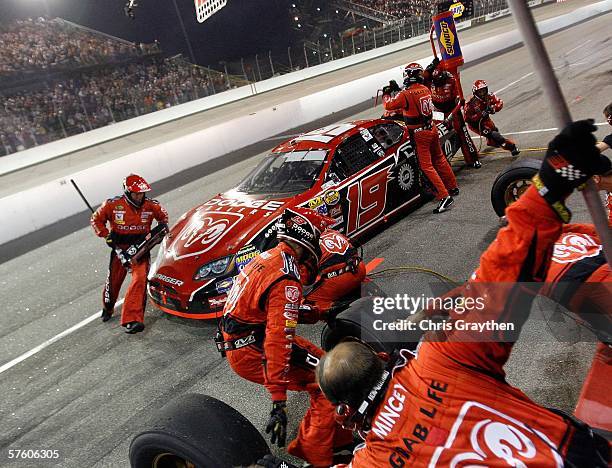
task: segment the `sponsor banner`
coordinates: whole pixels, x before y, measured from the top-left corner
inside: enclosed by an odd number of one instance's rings
[[[496,12],[485,15],[485,21],[490,21],[510,14],[510,10],[508,8],[504,9],[503,9]]]
[[[457,34],[452,12],[449,11],[438,14],[432,18],[434,25],[439,50],[441,57],[441,61],[445,63],[445,68],[450,69],[458,67],[464,63],[462,53]]]
[[[464,29],[469,28],[472,26],[472,20],[467,20],[456,24],[456,30],[460,30]]]

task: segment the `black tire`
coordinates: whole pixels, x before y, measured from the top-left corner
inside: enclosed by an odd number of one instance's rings
[[[526,158],[515,161],[497,176],[493,184],[491,191],[491,202],[494,210],[499,217],[504,216],[505,209],[521,195],[531,183],[531,179],[539,170],[543,161],[536,159]]]
[[[417,335],[411,337],[411,332],[406,331],[396,332],[386,331],[382,332],[375,330],[374,321],[379,320],[390,322],[394,318],[401,318],[398,316],[392,318],[389,314],[383,315],[376,315],[373,311],[373,297],[369,296],[356,300],[345,310],[339,313],[334,320],[324,326],[321,336],[321,347],[327,352],[344,339],[356,338],[368,344],[377,352],[384,352],[391,354],[394,349],[401,348],[415,349],[418,339]]]
[[[133,437],[129,452],[131,468],[173,468],[181,466],[194,466],[198,468],[230,468],[236,466],[249,466],[269,452],[269,447],[259,432],[248,420],[232,407],[212,397],[198,394],[185,394],[169,402],[152,418],[148,429]],[[180,464],[186,461],[192,464]]]

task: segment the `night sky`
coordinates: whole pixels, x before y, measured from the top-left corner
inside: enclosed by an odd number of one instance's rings
[[[266,50],[285,51],[290,42],[290,19],[288,13],[289,0],[228,0],[227,6],[203,23],[196,22],[194,0],[176,0],[195,54],[197,63],[217,67],[220,60],[246,57]],[[189,55],[172,0],[138,0],[139,5],[136,9],[136,20],[131,20],[124,15],[125,0],[0,0],[0,22],[10,18],[39,16],[45,13],[45,2],[52,16],[56,16],[135,42],[152,42],[157,39],[166,53],[172,54],[181,53],[188,59]]]

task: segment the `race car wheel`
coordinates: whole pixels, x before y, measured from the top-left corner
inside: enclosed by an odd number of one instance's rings
[[[493,184],[491,191],[491,200],[493,208],[498,216],[504,216],[505,210],[508,206],[516,201],[527,189],[531,184],[531,178],[539,171],[541,164],[541,160],[533,159],[521,159],[514,162],[498,175]]]
[[[130,446],[129,456],[132,468],[229,468],[236,466],[249,466],[270,452],[267,444],[259,432],[248,420],[232,407],[212,397],[198,394],[185,394],[173,400],[163,407],[149,422],[149,428],[134,437]]]
[[[409,334],[405,332],[397,333],[377,332],[373,322],[382,318],[373,313],[373,297],[369,296],[355,300],[346,310],[341,312],[324,326],[321,336],[321,346],[323,350],[328,351],[344,340],[357,339],[368,344],[377,352],[384,352],[391,354],[397,348],[412,348],[416,346],[416,342],[412,343],[405,339]],[[391,316],[385,315],[384,320],[391,320]]]

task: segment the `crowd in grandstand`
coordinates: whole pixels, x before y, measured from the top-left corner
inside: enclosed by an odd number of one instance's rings
[[[34,19],[17,20],[0,26],[0,77],[16,73],[31,72],[100,64],[122,60],[136,57],[147,51],[150,45],[133,44],[90,31],[60,19],[51,19],[40,18]]]
[[[424,15],[428,16],[436,13],[436,2],[431,0],[350,0],[353,4],[364,6],[374,10],[387,18],[395,18],[397,19],[413,17],[420,17]]]
[[[155,58],[122,66],[106,67],[91,71],[71,74],[70,78],[42,83],[38,86],[8,94],[2,93],[0,112],[0,155],[22,150],[67,136],[77,134],[115,122],[183,103],[212,93],[212,86],[222,90],[225,85],[223,77],[219,75],[211,79],[205,69],[191,65],[177,58],[168,59]]]

